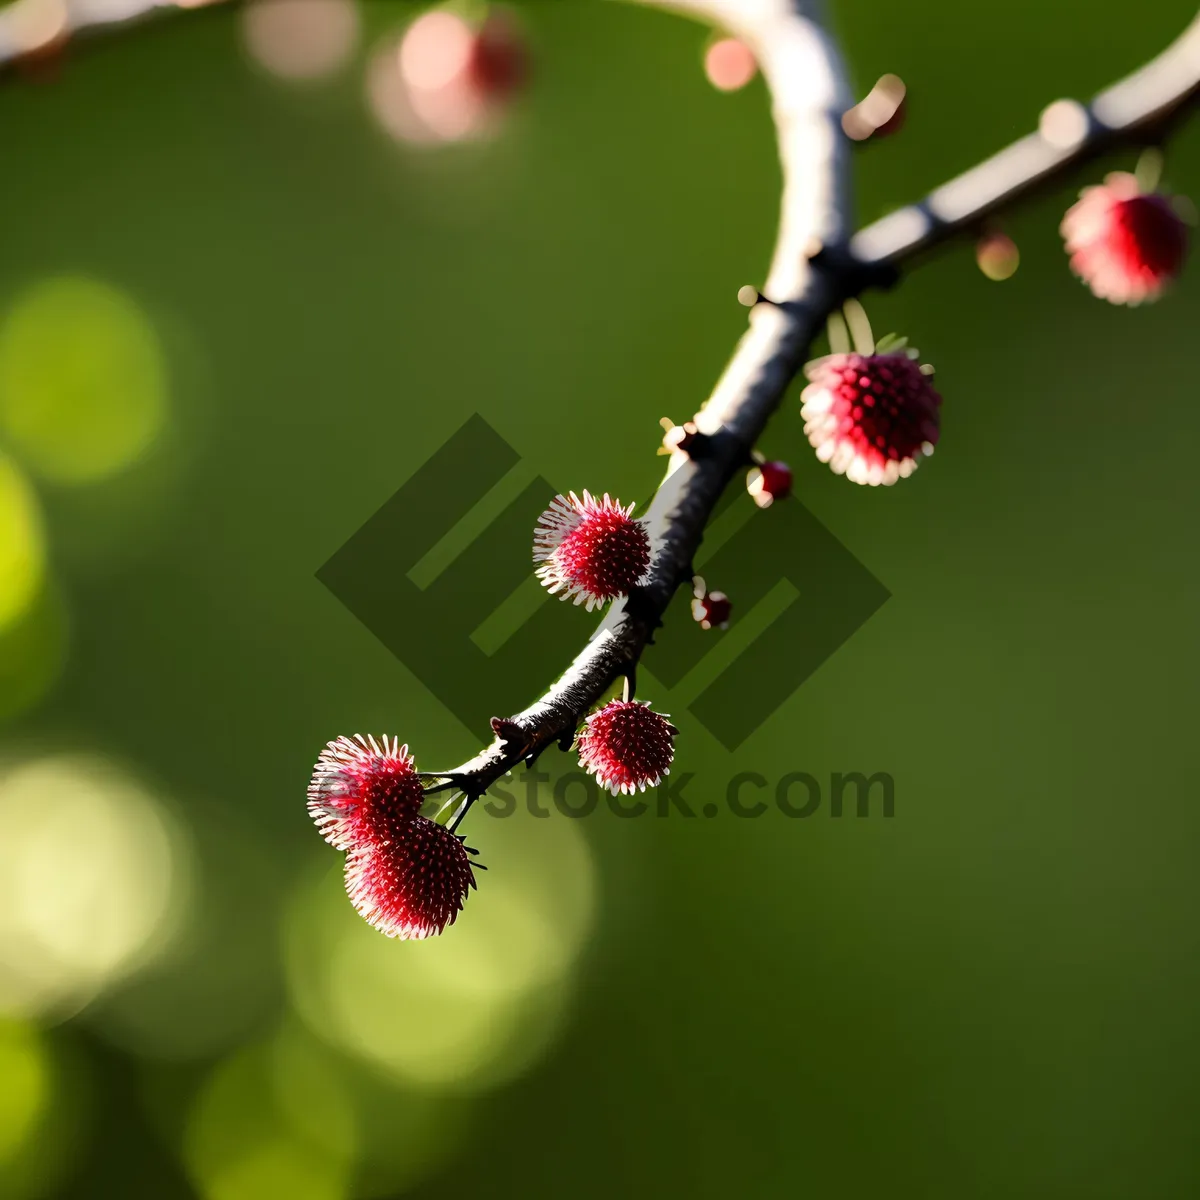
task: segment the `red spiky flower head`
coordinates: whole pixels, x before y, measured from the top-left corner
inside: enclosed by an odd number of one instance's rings
[[[1066,214],[1060,227],[1072,269],[1097,297],[1119,305],[1135,305],[1158,298],[1166,284],[1178,274],[1187,249],[1187,228],[1166,195],[1143,192],[1134,174],[1116,171],[1106,177],[1103,184],[1084,188],[1077,203]]]
[[[356,910],[368,923],[390,937],[406,940],[427,938],[441,933],[447,924],[453,924],[462,908],[468,889],[476,886],[470,858],[461,838],[431,819],[418,815],[404,827],[401,838],[352,851],[347,857],[345,875],[347,891]]]
[[[678,732],[663,716],[652,711],[647,704],[635,701],[614,700],[588,717],[584,727],[578,736],[579,765],[594,776],[599,784],[613,793],[632,793],[658,784],[669,771],[674,752],[673,739]]]
[[[340,737],[328,743],[317,760],[308,789],[308,810],[326,840],[340,850],[349,851],[386,842],[400,835],[404,827],[417,815],[423,801],[423,790],[407,745],[401,746],[396,738],[356,735],[352,738]]]
[[[539,519],[535,532],[533,562],[541,564],[535,573],[552,594],[562,592],[562,599],[573,599],[575,604],[585,603],[588,610],[624,595],[647,575],[652,556],[649,536],[644,522],[631,517],[634,505],[625,508],[606,494],[598,501],[585,490],[581,501],[573,492],[568,497],[558,496]]]
[[[810,363],[805,370],[810,382],[801,395],[805,431],[820,460],[858,484],[889,485],[911,474],[923,456],[931,455],[938,439],[941,398],[933,388],[927,370],[918,365],[916,351],[903,349],[868,355],[856,353],[834,354]]]

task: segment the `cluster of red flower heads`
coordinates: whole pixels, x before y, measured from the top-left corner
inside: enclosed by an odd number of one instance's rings
[[[345,881],[353,906],[370,924],[392,937],[417,940],[437,934],[454,921],[475,881],[469,849],[461,836],[420,812],[426,793],[410,753],[395,739],[357,736],[330,741],[319,757],[308,790],[308,811],[328,842],[346,853]],[[633,506],[624,506],[605,495],[599,501],[586,491],[582,495],[557,496],[536,525],[533,555],[539,577],[551,593],[594,609],[624,596],[646,578],[654,560],[646,522],[632,517]],[[612,793],[629,793],[658,785],[671,768],[676,728],[644,702],[615,699],[587,717],[577,739],[580,765]]]
[[[329,843],[346,852],[346,887],[356,909],[372,925],[398,938],[426,938],[453,923],[475,881],[470,850],[453,830],[420,814],[425,792],[407,747],[395,740],[358,737],[330,742],[319,757],[308,792],[309,811]],[[858,349],[833,353],[808,364],[801,403],[805,434],[822,462],[855,483],[877,486],[907,478],[939,443],[941,399],[932,382],[932,369],[900,339],[874,345],[858,305]],[[1072,269],[1097,296],[1118,305],[1154,300],[1181,269],[1187,246],[1186,226],[1176,201],[1145,186],[1132,174],[1116,173],[1083,192],[1060,226]],[[550,593],[591,610],[625,598],[653,577],[656,550],[646,520],[633,517],[634,506],[586,492],[556,497],[537,522],[532,550],[537,576]],[[677,731],[665,716],[627,695],[588,715],[576,735],[580,765],[614,795],[656,786],[670,771]],[[472,33],[461,76],[492,95],[509,95],[525,77],[526,64],[513,27],[496,18]],[[904,120],[904,84],[887,75],[843,123],[848,136],[863,139],[895,132]],[[711,43],[705,65],[714,86],[732,91],[752,81],[756,66],[748,48],[730,38]],[[755,455],[746,481],[750,497],[763,510],[791,496],[794,478],[788,464]],[[729,598],[697,576],[693,581],[692,615],[703,630],[726,629],[733,609]],[[1017,248],[1005,234],[991,229],[977,250],[981,269],[992,279],[1005,279],[1017,269]],[[694,421],[677,427],[667,419],[660,453],[697,458],[705,453],[707,437]],[[411,37],[439,30],[416,24]],[[750,287],[748,304],[763,299]]]
[[[357,911],[372,925],[390,936],[406,939],[422,939],[439,933],[456,919],[469,888],[476,886],[471,861],[463,838],[419,813],[425,794],[407,746],[401,746],[396,738],[355,735],[354,739],[342,737],[328,743],[318,759],[308,790],[308,811],[329,843],[346,853],[345,877],[347,890]]]

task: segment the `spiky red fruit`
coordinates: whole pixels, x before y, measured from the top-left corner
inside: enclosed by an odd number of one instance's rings
[[[562,591],[562,599],[573,599],[575,604],[585,603],[588,610],[624,595],[646,576],[652,557],[649,537],[644,523],[631,517],[634,505],[624,508],[606,494],[599,502],[585,490],[581,501],[573,492],[566,498],[558,495],[539,520],[535,533],[533,560],[541,564],[535,573],[552,594]]]
[[[768,508],[776,500],[787,497],[791,493],[793,481],[792,472],[785,462],[766,462],[757,466],[749,473],[747,481],[747,490],[759,508]]]
[[[695,596],[692,603],[692,615],[705,631],[714,628],[727,629],[731,615],[732,604],[726,595],[718,590]]]
[[[674,752],[673,739],[678,731],[663,716],[652,711],[647,704],[635,701],[614,700],[588,717],[583,730],[578,734],[579,763],[600,785],[613,793],[632,793],[658,784],[669,771]]]
[[[1083,189],[1079,200],[1065,215],[1060,228],[1072,269],[1097,297],[1115,304],[1135,305],[1156,299],[1179,271],[1187,250],[1187,227],[1166,196],[1156,193],[1143,193],[1134,175],[1118,171],[1107,175],[1103,184]]]
[[[327,841],[347,853],[345,873],[347,891],[356,909],[369,923],[393,938],[425,938],[438,933],[455,918],[475,878],[462,839],[418,813],[425,795],[411,755],[395,738],[355,735],[354,739],[342,737],[328,743],[318,759],[308,790],[308,809]]]
[[[810,382],[801,396],[805,430],[821,461],[858,484],[888,485],[911,474],[923,456],[931,455],[938,439],[941,398],[909,351],[865,356],[857,353],[831,355],[809,364],[806,370]]]
[[[422,939],[440,934],[447,924],[453,924],[462,907],[469,888],[476,886],[470,859],[460,836],[451,833],[443,826],[419,814],[410,820],[395,839],[352,851],[347,857],[345,873],[347,891],[356,910],[371,925],[391,938]]]
[[[423,790],[407,746],[401,746],[396,738],[357,735],[353,738],[341,737],[328,743],[317,760],[308,789],[308,811],[327,841],[343,852],[385,843],[401,835],[403,828],[417,815],[423,801]]]

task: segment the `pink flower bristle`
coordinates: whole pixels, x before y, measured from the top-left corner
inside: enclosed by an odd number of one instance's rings
[[[388,837],[419,812],[425,795],[407,747],[396,738],[357,735],[352,738],[340,737],[328,743],[317,760],[307,792],[308,812],[327,841],[343,851]]]
[[[592,609],[625,595],[647,577],[652,559],[650,539],[644,522],[631,517],[635,505],[625,507],[606,494],[598,501],[586,490],[581,500],[573,491],[568,497],[557,496],[539,519],[535,532],[533,559],[539,565],[535,573],[549,592]]]
[[[673,739],[677,731],[662,715],[651,710],[647,703],[630,700],[614,700],[589,716],[578,736],[579,764],[596,778],[598,784],[614,794],[630,794],[658,784],[669,773],[674,753]]]
[[[345,870],[346,890],[356,911],[373,927],[390,937],[405,940],[420,940],[440,934],[448,924],[452,926],[463,906],[468,889],[476,887],[470,853],[463,843],[463,838],[428,818],[417,815],[410,821],[401,839],[373,846],[365,846],[348,853]]]
[[[1102,184],[1084,188],[1077,203],[1065,214],[1060,228],[1073,271],[1090,289],[1095,296],[1114,304],[1132,306],[1157,299],[1168,283],[1178,275],[1187,251],[1187,226],[1164,194],[1143,192],[1135,176],[1124,172],[1110,173]]]
[[[932,386],[927,368],[920,367],[913,351],[866,355],[856,353],[834,354],[807,365],[809,383],[801,395],[805,432],[821,461],[858,484],[890,485],[914,472],[921,459],[932,454],[939,436],[941,398]]]

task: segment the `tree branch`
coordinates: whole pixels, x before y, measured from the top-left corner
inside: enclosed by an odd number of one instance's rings
[[[1200,14],[1174,42],[1152,62],[1101,93],[1087,106],[1071,101],[1059,101],[1045,109],[1038,129],[936,190],[923,201],[890,214],[858,233],[851,241],[852,256],[865,265],[898,267],[960,233],[975,233],[988,217],[1023,200],[1040,188],[1055,183],[1079,165],[1127,144],[1146,145],[1161,142],[1200,95]]]
[[[1200,16],[1165,53],[1128,78],[1103,92],[1088,106],[1060,101],[1045,111],[1039,129],[934,192],[921,202],[898,211],[850,237],[849,145],[839,121],[851,102],[837,49],[819,21],[819,0],[632,0],[685,13],[726,28],[754,51],[770,91],[783,173],[783,203],[776,249],[764,289],[771,301],[752,308],[749,327],[711,397],[693,418],[703,436],[689,454],[676,450],[646,515],[657,554],[648,583],[614,604],[583,650],[540,700],[514,717],[493,719],[494,741],[478,755],[450,771],[425,776],[429,793],[455,788],[466,794],[454,824],[485,790],[521,761],[530,762],[555,742],[567,750],[582,719],[621,677],[631,677],[678,587],[691,579],[693,561],[714,508],[732,478],[749,465],[752,451],[831,313],[851,297],[961,233],[977,230],[986,219],[1118,145],[1159,142],[1200,94]],[[0,69],[82,33],[125,29],[181,6],[180,0],[129,0],[123,8],[88,0],[20,0],[0,13]]]
[[[771,92],[784,183],[779,235],[766,287],[785,307],[761,304],[752,309],[749,327],[713,394],[693,419],[704,437],[692,454],[673,452],[664,479],[645,514],[656,554],[649,582],[614,604],[576,660],[536,704],[503,722],[493,722],[497,739],[476,757],[441,776],[431,789],[454,788],[465,792],[469,803],[521,761],[531,762],[556,741],[567,745],[584,716],[622,676],[633,671],[679,585],[692,579],[694,557],[716,503],[735,474],[749,466],[751,452],[831,311],[845,298],[844,273],[828,270],[812,257],[819,247],[844,247],[849,234],[849,146],[839,122],[851,101],[838,51],[819,22],[814,0],[680,0],[663,5],[720,23],[747,43],[755,54]]]
[[[632,673],[679,585],[687,582],[708,521],[725,487],[748,462],[749,456],[832,311],[867,286],[894,278],[899,268],[1067,173],[1123,143],[1160,141],[1200,93],[1200,16],[1159,58],[1098,96],[1089,107],[1062,101],[1045,110],[1039,130],[938,189],[922,202],[896,212],[849,238],[848,148],[839,120],[851,103],[838,53],[808,0],[634,0],[682,11],[720,24],[749,45],[756,55],[772,96],[784,181],[780,231],[765,291],[771,302],[753,307],[748,331],[710,399],[693,419],[705,438],[693,458],[676,450],[647,514],[657,554],[650,582],[613,606],[582,652],[538,702],[510,719],[492,721],[497,738],[476,757],[431,779],[430,792],[453,788],[467,796],[455,817],[456,826],[475,798],[520,762],[532,763],[552,743],[568,748],[578,724],[620,677]]]

